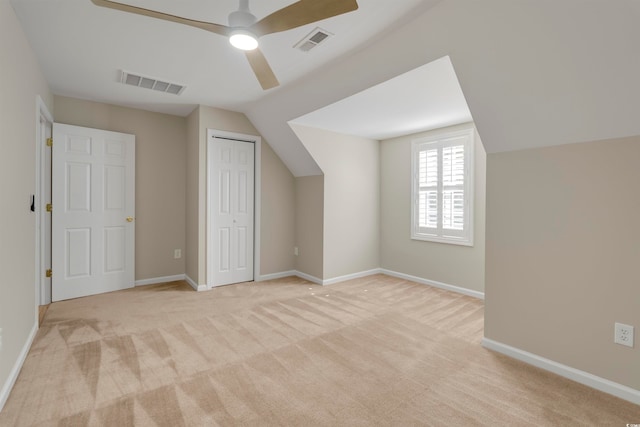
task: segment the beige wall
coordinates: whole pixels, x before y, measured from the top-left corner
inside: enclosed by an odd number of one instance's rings
[[[379,213],[380,209],[379,188],[380,179],[379,168],[379,141],[342,134],[300,125],[292,125],[292,128],[324,173],[324,260],[323,275],[318,277],[326,280],[374,269],[379,267]]]
[[[187,251],[190,255],[187,274],[199,285],[206,285],[206,211],[207,189],[207,129],[212,129],[243,134],[261,136],[244,114],[201,105],[187,119],[189,132],[188,141],[188,177],[187,216],[189,220],[187,232]],[[259,252],[260,260],[260,274],[278,273],[280,268],[285,268],[287,272],[295,267],[291,257],[293,240],[293,223],[286,224],[284,218],[293,218],[294,196],[293,177],[279,159],[274,159],[275,155],[266,141],[262,140],[261,164],[261,188],[267,199],[263,195],[260,210],[265,209],[267,218],[261,221],[261,241],[266,240],[270,245],[262,244]],[[274,213],[275,206],[273,202],[273,198],[283,200],[282,213]],[[260,254],[271,252],[264,260]],[[198,133],[197,140],[194,136],[196,128]],[[194,266],[192,256],[197,260]],[[280,235],[281,239],[273,238]]]
[[[474,246],[472,247],[414,240],[410,239],[411,231],[411,140],[433,134],[433,132],[425,132],[383,141],[381,147],[381,268],[484,293],[485,243],[485,218],[486,154],[476,131],[475,145]],[[460,129],[458,125],[445,129],[450,130]]]
[[[35,231],[35,214],[29,211],[30,196],[36,192],[35,176],[36,170],[36,95],[41,96],[49,110],[53,113],[53,99],[36,59],[26,39],[9,1],[0,0],[0,198],[1,202],[0,215],[0,327],[2,331],[2,347],[0,351],[0,391],[4,388],[23,348],[36,324]],[[0,395],[0,407],[4,396]]]
[[[323,213],[324,197],[324,176],[319,176],[295,177],[295,244],[299,250],[299,254],[295,260],[295,270],[312,276],[321,279],[323,278],[323,229],[324,217]]]
[[[640,204],[639,181],[640,137],[621,139],[488,155],[487,194],[486,297],[485,337],[640,390],[640,347],[637,341],[634,349],[613,344],[614,321],[640,327],[638,263],[640,259],[640,226],[637,220]]]
[[[293,176],[269,145],[263,142],[262,147],[261,182],[261,243],[260,274],[264,275],[294,270],[295,266],[295,258],[292,250],[295,245],[295,182]]]
[[[198,284],[206,285],[206,136],[208,128],[253,135],[259,134],[243,114],[210,107],[199,106],[186,118],[56,96],[55,118],[59,122],[136,134],[136,280],[185,273]],[[264,140],[262,154],[261,186],[263,193],[261,207],[267,217],[262,219],[261,252],[266,255],[261,260],[261,275],[293,270],[294,220],[294,178]],[[173,260],[173,249],[183,248],[183,259]]]
[[[70,98],[55,96],[55,108],[54,115],[56,122],[86,127],[132,134],[136,135],[136,224],[135,279],[140,280],[183,274],[185,270],[185,257],[174,259],[174,249],[185,249],[185,206],[186,144],[186,120],[180,117]]]

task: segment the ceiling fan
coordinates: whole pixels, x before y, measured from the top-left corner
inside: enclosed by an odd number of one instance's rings
[[[278,86],[279,83],[265,57],[258,47],[258,38],[269,34],[288,30],[318,21],[350,12],[358,9],[357,0],[300,0],[269,15],[258,21],[249,9],[249,0],[239,0],[239,9],[231,13],[228,18],[228,26],[204,21],[195,20],[108,0],[91,0],[95,5],[183,24],[191,26],[224,36],[229,37],[230,43],[235,47],[244,51],[249,63],[262,87],[265,90]]]

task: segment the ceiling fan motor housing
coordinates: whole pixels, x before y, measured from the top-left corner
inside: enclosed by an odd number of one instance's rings
[[[228,19],[230,28],[248,28],[256,22],[256,18],[248,9],[244,10],[241,9],[231,13]]]

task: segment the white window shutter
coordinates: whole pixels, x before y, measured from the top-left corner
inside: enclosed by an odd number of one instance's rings
[[[469,245],[473,244],[472,222],[473,208],[473,126],[467,128],[447,133],[441,133],[437,136],[414,140],[412,144],[412,164],[413,174],[412,239]]]

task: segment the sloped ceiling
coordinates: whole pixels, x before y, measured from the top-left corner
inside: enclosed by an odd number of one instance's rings
[[[288,123],[323,129],[342,134],[353,135],[375,140],[382,140],[417,133],[472,121],[472,117],[449,58],[443,57],[337,102],[295,119]]]
[[[426,3],[405,26],[386,35],[355,54],[320,69],[302,80],[258,101],[246,109],[246,114],[297,177],[322,173],[288,126],[288,122],[442,57],[449,55],[486,150],[489,153],[636,135],[640,134],[640,56],[637,51],[640,38],[640,3],[634,0],[443,0],[435,6]]]

